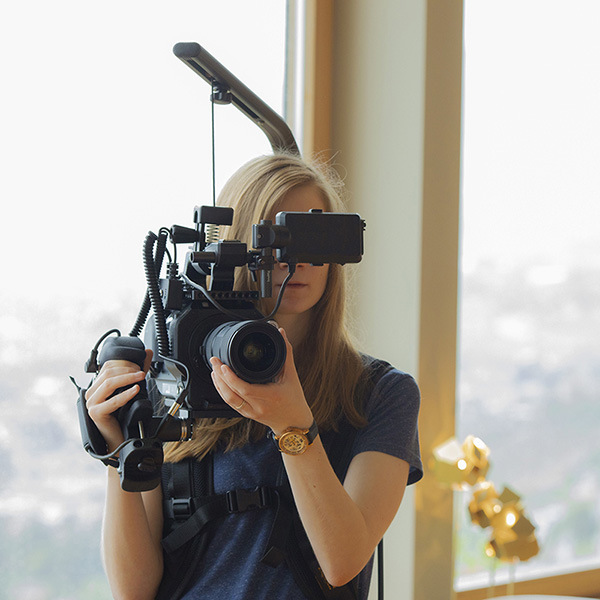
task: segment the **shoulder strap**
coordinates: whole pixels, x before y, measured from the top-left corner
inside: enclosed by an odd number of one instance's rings
[[[211,528],[215,526],[219,518],[228,514],[263,508],[274,505],[276,501],[276,491],[266,487],[249,490],[232,490],[222,494],[214,494],[212,455],[200,461],[191,458],[177,463],[163,465],[163,507],[165,528],[161,542],[164,553],[164,574],[156,600],[177,600],[190,588],[200,575],[202,567],[201,559],[211,538]]]
[[[162,469],[162,483],[164,512],[163,542],[176,532],[177,521],[185,517],[191,509],[191,503],[190,499],[193,494],[196,481],[202,479],[212,484],[212,477],[199,478],[194,476],[193,459],[188,459],[177,463],[164,463]],[[199,559],[204,552],[208,541],[207,537],[197,536],[191,543],[167,549],[163,543],[164,565],[163,577],[155,600],[177,600],[186,592],[193,583],[197,575],[195,566],[200,563]],[[207,475],[212,469],[211,461],[206,461],[202,468]]]
[[[299,516],[288,479],[282,463],[278,478],[282,484],[279,489],[283,508],[281,512],[290,521],[286,521],[285,541],[278,538],[279,545],[284,544],[285,552],[276,554],[278,558],[284,560],[290,569],[297,585],[307,599],[312,600],[357,600],[357,588],[355,580],[343,586],[334,588],[327,581],[317,561]],[[273,530],[282,531],[277,525],[280,512],[279,510],[274,523]],[[265,561],[265,557],[260,561],[273,566],[278,566]]]
[[[209,455],[200,462],[192,458],[166,466],[163,499],[163,511],[165,518],[164,536],[161,542],[166,553],[173,553],[196,537],[209,523],[229,514],[244,512],[248,510],[265,508],[278,505],[278,491],[268,487],[259,487],[249,490],[243,489],[231,490],[221,494],[214,494],[212,455]]]

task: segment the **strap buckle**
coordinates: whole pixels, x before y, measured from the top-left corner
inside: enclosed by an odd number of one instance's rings
[[[172,498],[171,501],[172,513],[175,520],[183,520],[189,518],[193,514],[192,505],[192,498]]]
[[[258,487],[251,490],[238,489],[226,492],[226,496],[227,508],[229,513],[238,513],[253,509],[259,509],[264,508],[272,504],[270,488],[266,487]]]

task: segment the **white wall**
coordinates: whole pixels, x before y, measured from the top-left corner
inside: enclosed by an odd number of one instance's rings
[[[343,0],[335,3],[333,129],[332,145],[340,172],[344,175],[352,210],[360,213],[367,223],[365,235],[365,256],[358,273],[355,312],[362,349],[416,376],[418,368],[421,236],[421,214],[423,167],[423,142],[425,65],[426,0]],[[414,509],[414,493],[409,488],[397,517],[385,538],[385,566],[386,598],[409,600],[413,597]]]

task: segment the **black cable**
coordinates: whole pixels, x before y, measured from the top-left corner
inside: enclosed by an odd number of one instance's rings
[[[94,347],[94,350],[98,350],[100,345],[107,337],[113,333],[116,333],[120,338],[121,334],[121,333],[119,329],[114,328],[108,331],[104,334],[99,339]]]
[[[89,450],[88,449],[88,454],[94,458],[100,460],[105,460],[115,458],[115,455],[131,440],[128,439],[123,442],[112,452],[108,454],[104,455],[99,455]]]
[[[121,336],[120,330],[116,329],[111,329],[101,336],[91,351],[88,359],[85,364],[85,373],[95,373],[100,369],[97,363],[97,359],[99,352],[99,348],[103,341],[109,336],[116,332],[117,336]]]
[[[210,303],[218,310],[227,316],[239,321],[247,319],[247,316],[241,316],[225,308],[216,301],[205,288],[195,283],[184,274],[182,272],[181,277],[190,287],[201,292]],[[269,315],[255,320],[258,322],[265,322],[273,319],[280,306],[286,286],[293,275],[295,271],[295,264],[291,263],[288,263],[288,274],[282,284],[273,310]]]
[[[379,542],[378,549],[377,559],[378,573],[378,600],[383,600],[384,596],[384,582],[383,545],[383,539]]]
[[[167,249],[164,249],[168,257],[170,263],[177,263],[177,246],[174,241],[172,233],[170,229],[165,227],[161,227],[159,231],[159,236],[164,233],[169,239],[173,247],[173,258]]]
[[[161,360],[175,364],[184,374],[183,380],[186,382],[184,388],[175,401],[180,407],[183,403],[183,400],[188,396],[191,379],[189,370],[185,364],[170,357],[159,355]],[[155,437],[158,437],[160,431],[170,416],[168,411],[162,418],[154,434]]]
[[[155,254],[153,260],[146,256],[146,245],[149,241],[147,236],[144,247],[144,265],[146,269],[150,268],[154,270],[158,279],[162,267],[162,263],[166,249],[167,236],[171,234],[167,228],[161,228],[159,232],[158,241]],[[142,305],[139,310],[135,323],[130,331],[129,335],[133,337],[139,337],[148,317],[151,306],[151,300],[149,292],[147,288]],[[151,235],[156,239],[155,233]],[[149,280],[147,274],[145,279]]]
[[[258,320],[262,322],[271,320],[275,315],[279,308],[283,298],[283,294],[286,288],[289,281],[292,277],[295,272],[296,267],[296,263],[288,262],[288,274],[282,283],[274,308],[270,315],[267,316],[262,319]]]
[[[216,206],[216,169],[215,146],[215,117],[214,104],[215,106],[214,98],[211,97],[211,124],[212,146],[212,188],[213,206]],[[215,90],[213,85],[213,95]]]
[[[151,306],[154,312],[155,320],[155,327],[159,353],[167,357],[171,354],[165,314],[159,287],[158,276],[153,256],[153,247],[158,238],[153,232],[149,232],[146,238],[144,246],[144,267]]]

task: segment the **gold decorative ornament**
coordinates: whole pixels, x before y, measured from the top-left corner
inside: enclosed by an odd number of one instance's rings
[[[443,444],[434,448],[432,461],[430,466],[435,476],[440,482],[450,485],[455,489],[464,489],[485,480],[485,476],[489,468],[489,449],[481,439],[474,436],[468,436],[461,445],[456,438],[452,438]]]
[[[509,562],[526,561],[539,553],[539,546],[535,534],[535,527],[525,515],[520,496],[508,487],[504,487],[502,493],[498,494],[493,484],[485,479],[490,464],[488,458],[490,453],[489,449],[481,439],[470,434],[461,445],[454,437],[434,449],[430,467],[438,481],[451,487],[456,490],[464,490],[471,487],[473,496],[467,508],[472,522],[484,529],[491,528],[491,538],[485,550],[487,556]]]

